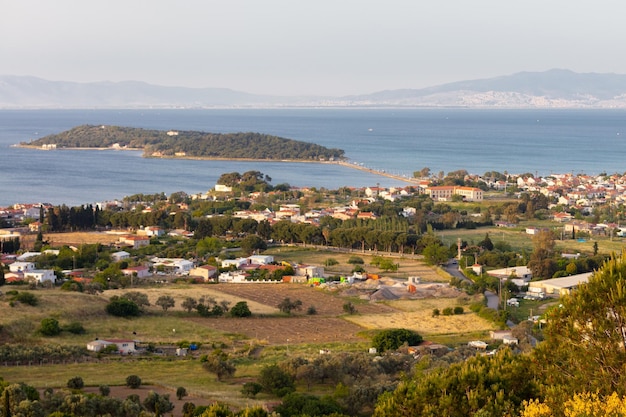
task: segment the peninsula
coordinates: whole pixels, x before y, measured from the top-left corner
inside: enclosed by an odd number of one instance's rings
[[[144,157],[170,157],[220,159],[287,160],[298,161],[339,161],[345,159],[343,150],[334,148],[330,149],[320,145],[265,134],[248,132],[230,133],[211,133],[195,131],[179,131],[175,130],[165,131],[126,127],[98,125],[81,125],[60,133],[46,136],[30,142],[21,143],[20,146],[47,149],[77,148],[92,149],[130,149],[143,150]]]

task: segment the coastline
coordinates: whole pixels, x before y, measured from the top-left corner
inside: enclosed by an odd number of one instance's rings
[[[200,160],[256,162],[275,162],[298,163],[332,164],[341,166],[396,180],[411,184],[417,184],[417,179],[393,174],[383,171],[376,170],[344,160],[330,161],[323,160],[323,161],[288,159],[233,158],[215,157],[189,156],[176,155],[168,156],[148,156],[144,154],[142,158],[163,159],[177,159]],[[32,149],[36,150],[49,151],[77,150],[82,151],[144,151],[144,148],[110,147],[74,147],[52,148],[44,148],[41,146],[29,145],[20,143],[11,145],[11,147]]]

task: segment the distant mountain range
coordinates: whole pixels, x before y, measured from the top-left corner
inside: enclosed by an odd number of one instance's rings
[[[289,107],[451,107],[486,108],[626,108],[626,75],[590,73],[581,74],[566,70],[554,69],[543,72],[522,72],[511,75],[485,79],[462,81],[420,89],[389,90],[368,94],[339,97],[303,96],[280,96],[256,95],[223,88],[194,88],[158,86],[136,81],[82,83],[59,81],[50,81],[30,76],[0,76],[0,109],[61,108],[220,108]]]

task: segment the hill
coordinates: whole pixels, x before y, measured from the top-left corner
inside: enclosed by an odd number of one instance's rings
[[[308,160],[312,161],[342,159],[345,151],[338,149],[329,149],[320,145],[257,133],[234,133],[224,134],[193,131],[160,131],[128,127],[83,125],[58,134],[49,135],[22,145],[41,147],[45,145],[55,145],[55,148],[90,148],[143,149],[146,156],[166,157],[170,156],[185,157],[239,159],[292,160]]]
[[[523,72],[491,78],[461,81],[419,89],[386,90],[367,94],[338,97],[312,97],[257,95],[224,88],[195,88],[159,86],[137,81],[80,83],[61,81],[50,81],[35,77],[17,76],[0,76],[0,108],[10,109],[21,108],[150,108],[299,107],[450,107],[503,108],[626,108],[626,74],[578,73],[561,69],[553,69],[542,72]]]

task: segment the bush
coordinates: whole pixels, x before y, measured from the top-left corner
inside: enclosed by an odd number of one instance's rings
[[[339,263],[336,259],[332,258],[329,258],[325,260],[324,265],[327,266],[331,266],[339,264]]]
[[[109,396],[111,390],[109,386],[107,385],[100,385],[99,387],[99,391],[101,396]]]
[[[83,388],[84,387],[84,383],[83,379],[79,376],[77,376],[72,378],[67,381],[67,388],[72,389],[76,389],[78,390]]]
[[[443,313],[444,316],[449,316],[454,314],[454,312],[453,308],[449,307],[445,307],[447,308],[444,308],[442,313]]]
[[[459,306],[455,306],[453,312],[455,315],[459,315],[464,313],[464,311],[463,307]]]
[[[65,326],[64,330],[65,330],[73,334],[84,334],[86,331],[82,324],[79,322],[71,322],[71,323],[66,326]]]
[[[306,314],[309,315],[316,315],[317,313],[317,311],[315,307],[313,306],[309,306],[307,309]]]
[[[188,395],[188,394],[185,388],[183,387],[178,387],[176,391],[176,396],[178,400],[182,400],[182,398]]]
[[[107,304],[106,309],[107,313],[116,316],[120,317],[124,317],[139,316],[140,312],[139,306],[134,302],[130,300],[123,298],[118,298],[111,301]]]
[[[57,319],[51,318],[46,318],[41,321],[40,329],[39,330],[42,335],[47,336],[55,336],[61,333],[61,328]]]
[[[262,385],[256,382],[246,382],[243,386],[241,393],[248,398],[254,398],[258,393],[262,391],[263,387]]]
[[[247,304],[247,302],[243,301],[236,303],[230,310],[229,314],[233,317],[250,317],[252,314]]]
[[[353,303],[349,302],[348,302],[343,305],[343,311],[347,313],[348,314],[352,315],[357,313],[357,310]]]
[[[136,375],[131,375],[126,378],[126,386],[133,389],[136,389],[140,387],[142,382],[140,377]]]
[[[434,308],[436,309],[433,309],[432,313],[432,317],[438,317],[440,314],[440,310],[438,308]]]
[[[348,261],[349,264],[359,264],[363,265],[364,264],[364,260],[360,257],[356,256],[351,256]]]
[[[19,292],[21,293],[17,293],[14,299],[15,301],[32,306],[36,306],[37,305],[39,300],[38,299],[35,295],[29,292]]]
[[[388,329],[380,332],[372,339],[373,345],[377,350],[379,352],[383,352],[389,350],[395,350],[406,343],[410,346],[415,346],[422,342],[422,337],[415,332],[407,329]]]

